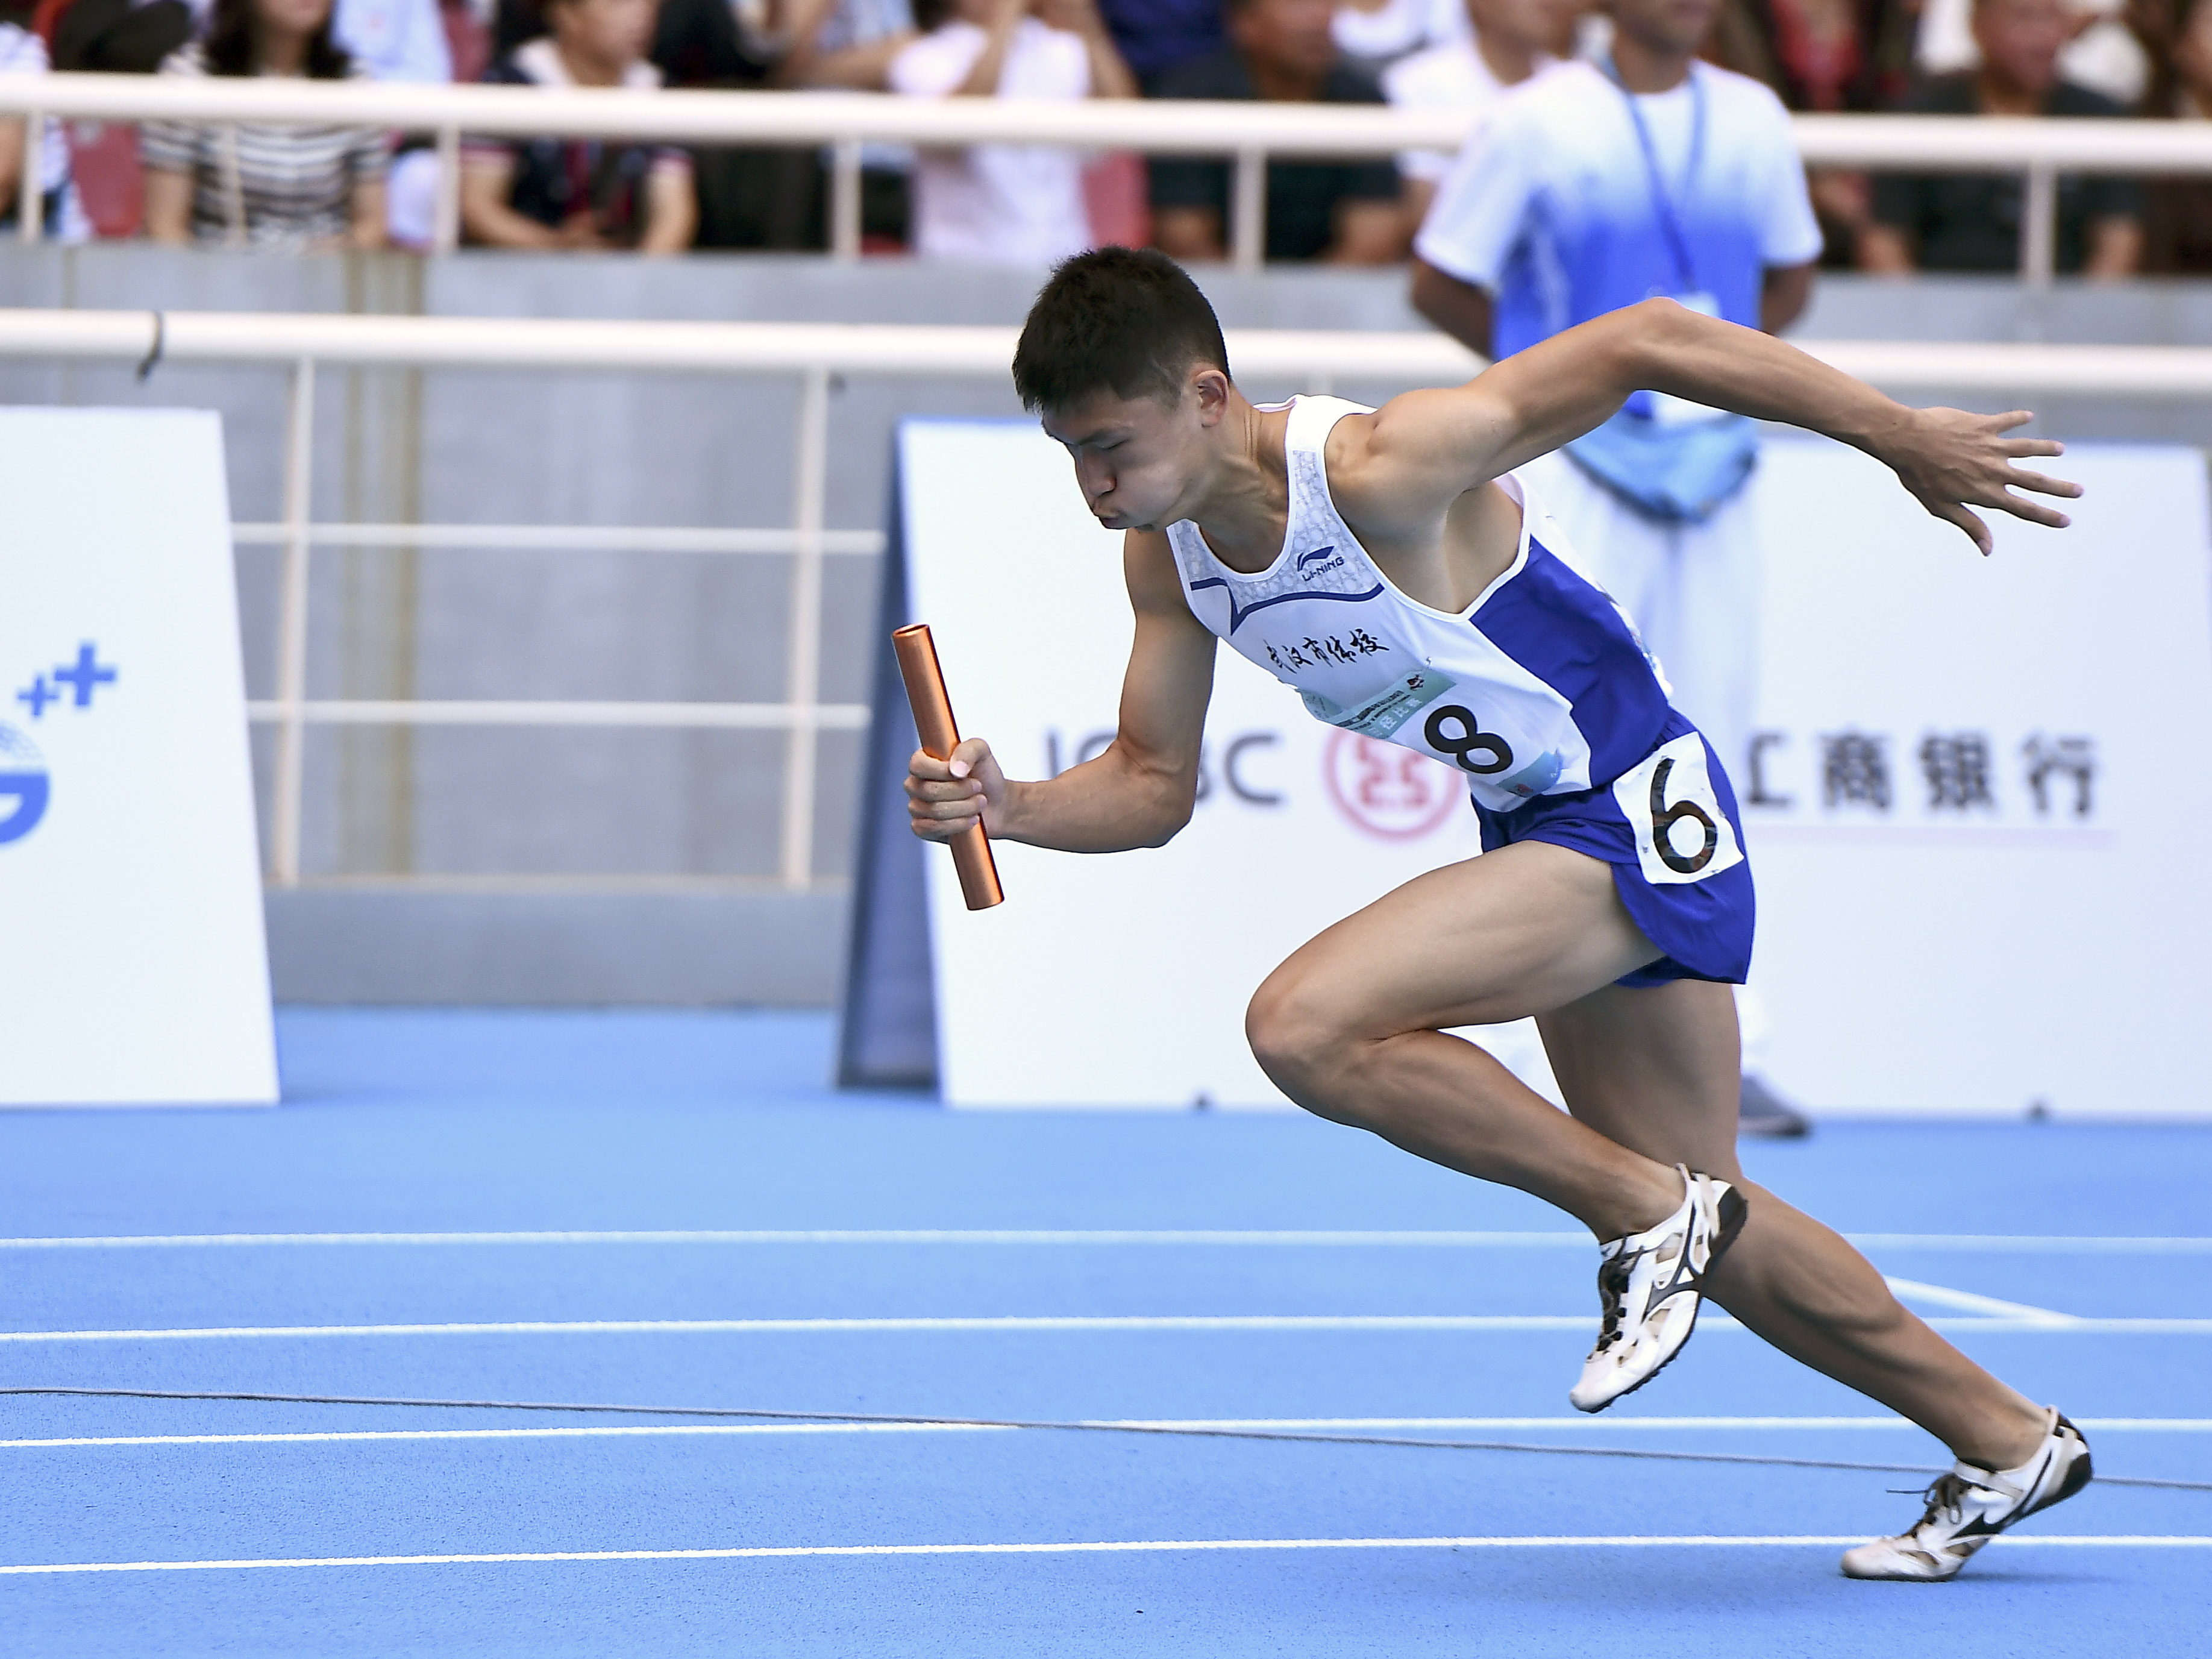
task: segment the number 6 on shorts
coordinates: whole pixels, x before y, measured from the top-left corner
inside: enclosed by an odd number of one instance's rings
[[[1734,827],[1713,791],[1705,744],[1698,734],[1690,732],[1663,744],[1613,784],[1614,796],[1634,835],[1641,867],[1647,881],[1657,884],[1677,884],[1704,880],[1742,863],[1744,856]]]

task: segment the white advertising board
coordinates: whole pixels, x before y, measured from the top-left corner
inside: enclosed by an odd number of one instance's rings
[[[1755,975],[1771,1012],[1771,1076],[1817,1111],[2016,1115],[2039,1101],[2066,1115],[2212,1113],[2189,1034],[2212,998],[2212,969],[2196,944],[2212,922],[2212,887],[2190,839],[2212,816],[2212,643],[2203,461],[2191,450],[2085,450],[2066,462],[2091,491],[2063,536],[2006,523],[1987,562],[1854,452],[1810,441],[1772,447],[1758,480],[1768,560],[1759,766],[1737,769],[1762,906]],[[1242,1041],[1243,1006],[1272,966],[1316,932],[1415,874],[1477,852],[1476,828],[1456,779],[1439,765],[1319,725],[1273,679],[1224,650],[1207,729],[1203,793],[1190,826],[1165,848],[1089,859],[998,844],[1008,903],[970,915],[945,857],[927,860],[941,1095],[955,1106],[1280,1105]],[[1044,777],[1092,753],[1110,737],[1131,629],[1116,537],[1089,519],[1063,453],[1028,422],[910,422],[901,434],[909,614],[933,625],[964,732],[989,738],[1012,775]],[[1524,1047],[1523,1028],[1494,1034],[1503,1048]]]
[[[0,409],[0,579],[8,598],[0,609],[0,912],[8,917],[9,949],[0,955],[0,1006],[7,1009],[8,1040],[0,1045],[0,1105],[273,1103],[277,1088],[220,422],[210,412]]]
[[[1810,441],[1770,445],[1757,483],[1766,568],[1759,765],[1739,769],[1761,902],[1755,977],[1771,1017],[1771,1073],[1816,1106],[1884,1113],[2212,1115],[2212,1088],[2194,1036],[2212,1005],[2212,963],[2199,944],[2212,927],[2212,868],[2198,852],[2212,814],[2212,566],[2205,457],[2191,449],[2086,446],[2045,466],[2086,486],[2064,532],[1996,518],[1996,554],[1984,562],[1856,451]]]

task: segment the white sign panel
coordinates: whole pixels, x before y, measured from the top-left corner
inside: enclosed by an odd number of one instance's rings
[[[2212,811],[2212,617],[2204,457],[2194,450],[2087,446],[2044,466],[2086,487],[2064,532],[1996,519],[1997,552],[1987,561],[1902,493],[1877,463],[1842,447],[1804,441],[1769,446],[1759,479],[1766,580],[1761,741],[1741,782],[1762,912],[1755,974],[1771,1017],[1771,1070],[1779,1085],[1828,1109],[1940,1114],[2192,1115],[2212,1114],[2212,1088],[2191,1046],[2212,1000],[2212,963],[2197,944],[2212,928],[2212,870],[2199,852]]]
[[[1737,769],[1762,908],[1755,975],[1770,1006],[1774,1081],[1819,1111],[2020,1114],[2039,1100],[2065,1114],[2212,1112],[2189,1042],[2212,987],[2197,940],[2212,929],[2212,891],[2190,839],[2212,816],[2212,647],[2203,463],[2193,451],[2087,450],[2066,458],[2091,493],[2063,536],[2006,523],[1987,562],[1854,452],[1814,442],[1773,447],[1757,483],[1767,524],[1766,693],[1758,767]],[[1008,903],[969,914],[946,858],[928,859],[941,1092],[957,1106],[1280,1104],[1242,1040],[1243,1007],[1268,970],[1309,937],[1414,875],[1477,852],[1476,827],[1458,780],[1440,765],[1320,725],[1273,679],[1223,650],[1207,730],[1204,790],[1191,825],[1165,848],[1093,858],[997,845]],[[1085,513],[1065,454],[1028,422],[909,422],[902,447],[912,615],[932,623],[964,732],[989,738],[1012,776],[1044,777],[1095,753],[1110,738],[1131,629],[1116,536]],[[1524,1024],[1486,1039],[1531,1077]]]
[[[199,411],[0,409],[0,576],[8,600],[0,611],[0,903],[9,939],[0,969],[8,1038],[0,1047],[0,1105],[274,1103],[277,1090],[221,434],[217,416]]]

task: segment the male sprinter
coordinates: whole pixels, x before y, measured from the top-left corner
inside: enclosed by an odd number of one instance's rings
[[[915,755],[907,787],[915,833],[943,841],[980,821],[992,836],[1084,853],[1163,845],[1192,813],[1218,636],[1297,690],[1317,718],[1457,767],[1469,781],[1485,853],[1409,883],[1303,946],[1255,994],[1246,1030],[1261,1066],[1293,1101],[1465,1175],[1518,1187],[1574,1215],[1601,1241],[1601,1333],[1570,1399],[1593,1413],[1645,1382],[1681,1348],[1707,1293],[1769,1342],[1927,1427],[1957,1455],[1911,1530],[1848,1552],[1843,1570],[1858,1578],[1948,1579],[1992,1535],[2087,1483],[2089,1449],[2071,1423],[1998,1382],[1896,1302],[1880,1275],[1838,1235],[1742,1178],[1735,1153],[1739,1046],[1733,994],[1752,951],[1753,891],[1733,791],[1711,748],[1677,712],[1625,614],[1560,557],[1555,526],[1509,472],[1604,422],[1639,387],[1827,434],[1880,458],[1927,508],[1991,548],[1975,504],[2058,527],[2068,520],[2012,489],[2070,497],[2079,488],[2013,465],[2059,445],[2002,435],[2029,417],[1906,408],[1765,335],[1654,300],[1534,343],[1459,389],[1412,392],[1375,410],[1324,397],[1255,407],[1232,385],[1218,320],[1188,276],[1163,255],[1108,247],[1062,263],[1030,310],[1012,366],[1018,391],[1071,454],[1088,505],[1104,526],[1120,530],[1136,629],[1115,741],[1103,755],[1048,781],[1009,781],[983,740],[963,741],[948,763]],[[1534,1016],[1571,1115],[1560,1114],[1450,1028]]]

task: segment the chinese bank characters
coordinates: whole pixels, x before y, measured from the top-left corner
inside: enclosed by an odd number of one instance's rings
[[[1825,731],[1762,730],[1754,734],[1740,781],[1741,803],[1766,822],[1916,827],[1974,826],[2065,830],[2099,827],[2106,782],[2100,743],[2092,732],[2046,729],[2017,730],[1940,726],[1885,731],[1847,725]]]

